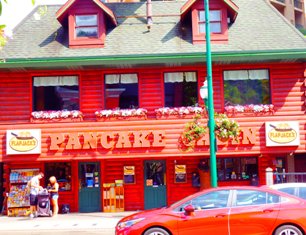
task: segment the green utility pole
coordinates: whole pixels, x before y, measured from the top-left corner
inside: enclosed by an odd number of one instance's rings
[[[204,0],[205,16],[205,22],[206,44],[206,50],[207,78],[208,100],[207,104],[208,114],[209,141],[210,139],[210,165],[211,183],[211,187],[217,187],[217,174],[216,151],[216,145],[215,134],[214,129],[215,131],[214,109],[213,95],[212,72],[211,50],[210,35],[210,27],[209,4],[209,0]]]

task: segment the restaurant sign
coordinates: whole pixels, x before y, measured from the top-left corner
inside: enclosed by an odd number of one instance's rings
[[[40,154],[41,152],[41,130],[39,129],[25,129],[23,130],[7,130],[6,133],[6,151],[7,155],[11,155],[30,154]]]
[[[299,123],[295,121],[286,121],[282,122],[267,122],[265,123],[266,135],[266,146],[296,146],[300,145],[299,128]]]

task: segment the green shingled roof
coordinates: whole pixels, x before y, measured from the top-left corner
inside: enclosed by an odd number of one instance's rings
[[[67,29],[63,29],[54,15],[61,6],[48,6],[47,14],[37,19],[36,9],[18,25],[14,31],[14,36],[0,52],[0,68],[19,67],[34,67],[47,66],[76,65],[112,65],[116,64],[127,65],[153,63],[193,63],[203,61],[205,54],[205,44],[192,45],[191,25],[187,24],[182,27],[180,20],[180,9],[186,1],[173,1],[169,2],[159,1],[152,1],[154,24],[149,32],[146,26],[146,3],[106,3],[108,7],[113,10],[119,25],[108,30],[104,48],[95,48],[69,49],[68,44],[68,38]],[[239,12],[235,22],[229,27],[229,39],[227,44],[212,44],[213,61],[238,61],[271,60],[306,60],[306,39],[265,0],[232,0],[239,8]]]

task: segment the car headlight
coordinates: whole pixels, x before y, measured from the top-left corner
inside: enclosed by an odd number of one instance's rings
[[[146,218],[136,218],[138,219],[129,220],[122,222],[121,222],[117,224],[117,227],[119,230],[124,229],[130,227],[141,221],[145,219]]]

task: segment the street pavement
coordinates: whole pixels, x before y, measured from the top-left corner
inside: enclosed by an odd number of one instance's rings
[[[106,213],[98,212],[100,213],[78,213],[60,214],[56,217],[40,217],[32,219],[28,217],[14,217],[0,216],[0,234],[3,235],[30,235],[28,234],[35,235],[49,235],[54,234],[59,235],[64,234],[62,235],[74,234],[72,235],[86,234],[115,235],[115,227],[118,221],[125,216],[132,214],[134,212],[128,212]]]

